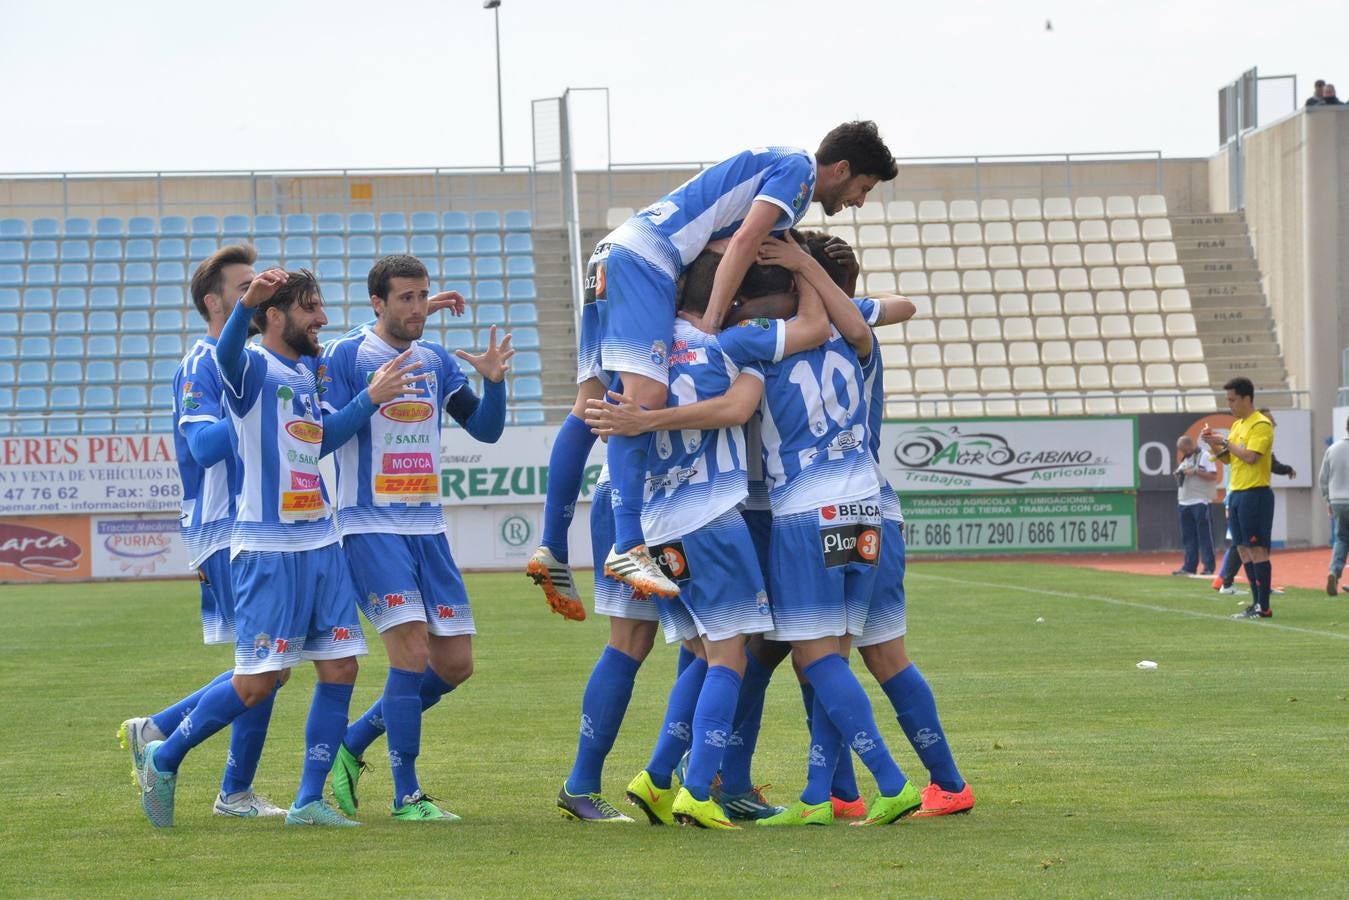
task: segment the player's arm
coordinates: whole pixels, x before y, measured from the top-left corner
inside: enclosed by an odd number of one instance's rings
[[[617,435],[634,436],[655,431],[680,430],[705,430],[743,425],[759,406],[763,391],[763,375],[753,369],[744,369],[723,395],[689,404],[669,406],[662,409],[645,409],[631,397],[613,392],[607,392],[611,402],[600,399],[588,400],[584,419],[595,434],[604,436]]]
[[[896,294],[879,294],[869,296],[877,305],[877,312],[873,325],[882,326],[900,323],[907,321],[916,315],[916,305],[907,298]]]
[[[872,335],[870,327],[850,296],[840,288],[813,257],[789,236],[785,239],[770,239],[763,242],[758,253],[758,262],[765,265],[780,265],[797,275],[799,288],[802,280],[819,293],[830,320],[839,332],[853,347],[861,360],[867,359],[872,351]]]
[[[217,341],[216,354],[217,362],[224,384],[233,397],[242,399],[260,389],[265,376],[261,370],[250,371],[248,356],[245,348],[254,311],[260,305],[268,300],[285,284],[288,277],[284,269],[274,268],[265,271],[254,278],[243,296],[238,300]]]
[[[781,206],[767,200],[755,199],[749,212],[730,241],[716,271],[710,296],[700,326],[706,333],[715,333],[721,330],[722,321],[750,266],[757,259],[759,246],[780,223],[783,213]]]
[[[496,337],[497,332],[495,324],[489,330],[489,346],[482,354],[473,354],[461,349],[456,351],[456,356],[468,362],[483,379],[483,395],[480,399],[466,382],[446,398],[444,410],[477,441],[494,444],[503,434],[506,415],[506,391],[504,379],[509,369],[509,361],[516,351],[510,346],[512,336],[508,332],[498,345]]]
[[[375,370],[367,386],[336,412],[323,411],[323,437],[320,455],[328,455],[349,441],[382,404],[403,395],[420,393],[419,383],[426,377],[415,373],[420,364],[416,361],[405,363],[413,352],[410,348]]]
[[[189,450],[194,460],[204,468],[208,468],[224,460],[233,452],[229,421],[222,419],[214,422],[190,421],[183,424],[180,428],[186,439]]]

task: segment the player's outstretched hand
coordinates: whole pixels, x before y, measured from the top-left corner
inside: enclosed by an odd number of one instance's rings
[[[813,261],[812,257],[787,234],[781,239],[770,237],[760,244],[757,256],[757,262],[762,265],[777,265],[793,272],[800,272]]]
[[[421,364],[417,361],[406,363],[413,352],[410,348],[380,367],[372,376],[367,386],[367,391],[371,399],[377,406],[408,393],[421,394],[420,383],[425,380],[425,375],[414,374]]]
[[[271,268],[255,276],[240,301],[245,307],[254,308],[271,299],[280,288],[286,283],[288,276],[285,270],[278,268]]]
[[[645,426],[642,408],[633,397],[611,391],[606,393],[612,402],[607,402],[602,399],[589,399],[583,418],[595,434],[607,439],[611,435],[635,436],[645,433],[649,430]]]
[[[831,236],[822,247],[828,257],[843,266],[850,278],[854,278],[860,273],[860,265],[854,250],[845,240],[837,236]]]
[[[433,313],[448,309],[452,316],[459,317],[465,313],[465,300],[462,294],[456,291],[444,291],[429,298],[429,312]]]
[[[461,349],[456,351],[456,356],[468,362],[485,380],[497,383],[501,382],[509,368],[509,361],[516,352],[510,345],[512,336],[508,332],[498,345],[496,337],[498,327],[493,324],[489,330],[489,345],[487,350],[480,354],[471,354]]]

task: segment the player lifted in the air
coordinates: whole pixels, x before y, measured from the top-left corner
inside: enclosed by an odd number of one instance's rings
[[[738,287],[764,239],[797,224],[814,199],[831,215],[846,206],[860,206],[876,183],[894,178],[898,168],[872,122],[849,122],[828,133],[815,153],[782,147],[747,150],[708,169],[623,223],[596,246],[588,268],[577,379],[580,386],[572,415],[563,423],[551,451],[543,541],[526,569],[544,589],[551,607],[571,619],[584,617],[567,565],[567,533],[586,459],[595,438],[583,420],[587,400],[601,398],[612,375],[621,375],[625,393],[647,408],[663,408],[668,388],[668,353],[672,341],[677,279],[711,239],[730,238],[706,311],[698,324],[703,331],[715,334]],[[674,596],[679,588],[661,573],[646,549],[641,526],[642,485],[651,437],[614,435],[606,452],[615,496],[615,545],[605,562],[607,571],[647,594]]]
[[[333,778],[334,795],[345,814],[355,815],[363,751],[386,730],[394,785],[394,819],[455,821],[458,817],[439,808],[422,792],[416,772],[423,712],[471,676],[474,623],[467,593],[447,542],[438,479],[442,414],[447,414],[476,439],[491,443],[501,438],[506,412],[505,376],[511,355],[509,334],[497,345],[494,325],[484,354],[456,353],[483,377],[484,397],[475,394],[457,363],[441,345],[421,338],[430,308],[428,271],[417,257],[396,255],[380,258],[369,272],[367,285],[376,321],[325,347],[319,371],[319,397],[325,412],[336,412],[358,394],[372,374],[405,352],[418,366],[422,381],[383,404],[336,453],[338,525],[363,611],[385,642],[390,666],[382,698],[350,725],[336,755]]]

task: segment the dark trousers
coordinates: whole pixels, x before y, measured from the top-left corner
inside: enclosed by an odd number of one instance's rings
[[[1192,573],[1196,572],[1201,559],[1204,571],[1212,571],[1215,566],[1214,552],[1210,522],[1210,503],[1179,506],[1179,521],[1184,550],[1183,570]]]

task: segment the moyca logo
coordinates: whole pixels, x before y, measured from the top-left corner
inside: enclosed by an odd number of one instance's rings
[[[12,524],[0,524],[0,564],[11,565],[24,571],[37,573],[35,569],[68,570],[76,568],[78,561],[83,554],[83,548],[64,535],[37,528]]]

